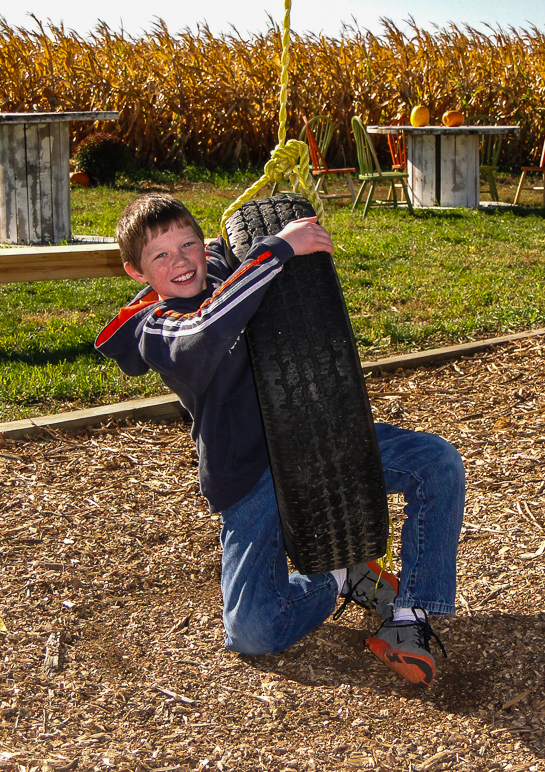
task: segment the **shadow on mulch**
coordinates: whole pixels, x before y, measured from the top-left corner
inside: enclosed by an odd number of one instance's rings
[[[431,644],[431,649],[436,661],[436,674],[432,687],[426,689],[410,684],[391,672],[366,649],[364,640],[376,631],[373,615],[365,615],[363,629],[354,629],[338,623],[326,623],[301,643],[280,654],[261,657],[240,657],[249,665],[260,671],[288,679],[310,688],[339,688],[349,683],[360,690],[400,697],[403,701],[421,703],[442,713],[456,714],[461,717],[473,716],[485,724],[492,735],[497,734],[505,741],[510,735],[513,742],[520,742],[539,758],[545,759],[545,731],[532,731],[526,724],[522,712],[540,714],[544,707],[543,641],[545,630],[545,614],[521,615],[495,614],[443,619],[434,625],[447,651],[446,660],[437,645]],[[504,726],[505,717],[510,719],[509,727]],[[517,714],[522,716],[517,723]]]

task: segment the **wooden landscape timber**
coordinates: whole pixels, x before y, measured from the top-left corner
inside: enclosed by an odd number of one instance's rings
[[[172,421],[188,414],[174,394],[168,394],[162,396],[132,400],[80,410],[36,417],[9,422],[0,423],[0,438],[14,440],[59,430],[74,430],[87,426],[103,424],[113,420],[118,421],[134,420]],[[519,340],[545,335],[545,327],[536,330],[429,350],[370,361],[362,361],[362,369],[366,375],[378,375],[399,370],[412,370],[432,364],[472,356],[487,349],[507,344]]]
[[[17,439],[45,432],[62,429],[71,430],[104,423],[109,421],[144,420],[171,421],[182,416],[188,416],[175,394],[168,394],[159,397],[145,398],[126,401],[79,410],[19,420],[0,424],[0,437]]]
[[[0,284],[31,281],[45,281],[126,276],[121,260],[119,248],[116,242],[112,240],[107,242],[82,243],[59,246],[34,246],[10,247],[0,250]],[[207,238],[205,244],[209,243],[215,239]],[[91,238],[83,236],[82,239]]]
[[[55,246],[17,247],[0,249],[0,283],[109,277],[126,275],[121,262],[118,244],[112,243],[77,244],[65,246]]]

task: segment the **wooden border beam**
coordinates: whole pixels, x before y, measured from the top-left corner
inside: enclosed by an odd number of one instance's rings
[[[189,416],[174,393],[163,396],[133,400],[76,411],[43,416],[11,422],[0,423],[0,438],[16,440],[57,430],[72,430],[88,426],[103,424],[111,420],[145,420],[170,421]],[[363,373],[377,376],[400,369],[410,370],[444,361],[459,359],[507,343],[545,335],[545,328],[537,330],[447,347],[387,358],[362,363]]]
[[[88,426],[103,424],[111,420],[123,421],[128,420],[143,420],[170,421],[189,416],[175,395],[169,394],[164,396],[132,400],[123,402],[86,409],[43,416],[0,424],[0,436],[11,439],[20,439],[37,434],[50,432],[58,430],[73,430]]]
[[[19,247],[0,249],[0,283],[59,280],[121,276],[126,276],[121,262],[119,248],[115,241],[110,243],[80,244],[64,246],[38,247]]]
[[[127,276],[122,265],[119,248],[115,241],[58,246],[45,246],[0,248],[0,284],[7,283],[33,281],[44,281],[122,276]],[[206,245],[215,239],[205,238]]]
[[[458,345],[426,350],[405,355],[395,356],[371,362],[362,362],[362,367],[365,374],[369,373],[375,375],[387,372],[392,372],[398,369],[414,369],[439,362],[470,356],[492,347],[531,337],[545,335],[545,327],[540,329],[488,339],[474,341]]]

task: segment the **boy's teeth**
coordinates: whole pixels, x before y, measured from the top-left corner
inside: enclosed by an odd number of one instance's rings
[[[175,282],[184,281],[189,279],[193,276],[195,272],[190,272],[186,274],[173,280]]]

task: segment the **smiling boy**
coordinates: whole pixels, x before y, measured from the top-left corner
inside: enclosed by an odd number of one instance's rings
[[[330,234],[312,217],[290,222],[277,235],[255,239],[243,262],[232,268],[227,261],[222,237],[205,247],[202,230],[182,203],[162,194],[145,194],[126,206],[116,232],[126,273],[146,287],[100,332],[95,345],[104,356],[114,358],[127,375],[139,375],[154,369],[190,413],[199,461],[200,486],[212,512],[221,512],[223,615],[226,647],[242,653],[258,654],[282,652],[332,615],[339,596],[378,613],[384,624],[366,643],[372,652],[393,670],[415,684],[431,684],[435,662],[428,645],[434,636],[427,614],[454,614],[456,555],[464,504],[464,471],[457,450],[436,435],[407,431],[385,424],[377,424],[377,436],[388,493],[404,493],[407,518],[403,528],[401,580],[372,563],[309,576],[289,572],[262,422],[244,331],[271,282],[289,258],[321,251],[334,253]]]
[[[129,263],[125,263],[125,269],[130,276],[138,282],[152,285],[161,300],[173,297],[189,298],[202,292],[206,286],[207,263],[203,240],[195,232],[194,227],[190,225],[170,229],[153,237],[143,246],[140,264],[140,270]]]

